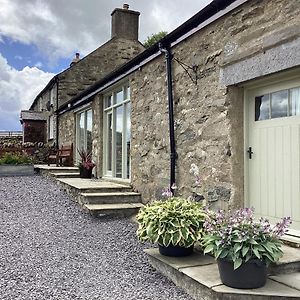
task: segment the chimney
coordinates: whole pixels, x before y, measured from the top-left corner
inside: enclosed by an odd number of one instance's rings
[[[72,61],[70,65],[70,67],[77,63],[79,60],[80,62],[80,53],[76,53],[75,56]]]
[[[123,8],[117,8],[113,11],[111,15],[112,17],[111,38],[122,38],[134,40],[138,40],[139,18],[140,13],[136,11],[130,10],[129,9],[129,4],[123,4]]]

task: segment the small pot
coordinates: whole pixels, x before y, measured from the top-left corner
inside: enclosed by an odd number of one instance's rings
[[[81,168],[79,169],[80,173],[80,178],[91,178],[92,176],[92,169]]]
[[[218,259],[217,261],[221,280],[224,285],[234,288],[243,289],[249,289],[258,288],[264,286],[266,282],[267,278],[267,270],[265,262],[261,260],[257,259],[251,259],[248,261],[243,263],[238,269],[234,270],[234,266],[233,262],[225,259]]]
[[[170,246],[166,247],[161,245],[158,245],[160,254],[165,255],[163,256],[181,257],[192,255],[194,246],[189,247],[187,248],[179,246]]]

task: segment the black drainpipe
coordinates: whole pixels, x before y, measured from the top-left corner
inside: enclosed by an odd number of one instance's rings
[[[174,191],[173,186],[174,186],[176,181],[175,179],[176,157],[177,159],[175,140],[174,120],[173,97],[172,72],[172,60],[173,56],[171,52],[169,47],[163,47],[162,44],[159,44],[160,51],[165,54],[167,74],[167,78],[168,100],[168,105],[169,125],[170,147],[170,189],[173,195],[174,195]]]

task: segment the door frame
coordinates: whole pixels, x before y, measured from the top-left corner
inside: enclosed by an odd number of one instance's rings
[[[260,79],[256,79],[246,83],[239,86],[244,88],[244,97],[243,101],[244,109],[244,123],[243,121],[244,129],[244,206],[249,208],[250,202],[249,195],[250,191],[249,182],[249,160],[247,150],[249,148],[250,128],[249,120],[250,106],[250,102],[249,98],[251,93],[253,93],[256,89],[260,93],[269,92],[271,89],[276,87],[277,90],[285,89],[287,85],[293,85],[293,83],[299,83],[300,77],[300,69],[298,68],[293,70],[284,72],[270,76]],[[300,237],[300,232],[289,228],[288,235]]]
[[[104,94],[103,95],[103,177],[108,178],[114,180],[121,181],[130,182],[131,178],[131,166],[129,166],[129,178],[124,178],[124,174],[127,174],[127,152],[126,137],[124,133],[127,129],[127,113],[128,103],[131,103],[130,94],[130,87],[128,82],[123,82],[122,84],[115,86]],[[122,171],[122,177],[116,177],[116,144],[116,108],[123,106],[122,121],[122,125],[123,129],[122,133],[122,165],[121,163]],[[112,147],[111,152],[112,166],[112,170],[110,171],[107,170],[108,153],[108,143],[107,130],[108,120],[107,115],[111,113],[113,126],[112,135]],[[123,92],[123,100],[119,103],[114,103],[116,95],[121,89]],[[113,102],[109,107],[105,108],[105,102],[110,95]]]

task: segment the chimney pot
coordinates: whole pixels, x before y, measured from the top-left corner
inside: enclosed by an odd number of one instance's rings
[[[128,10],[129,8],[129,4],[124,3],[123,5],[123,9],[124,9]]]

